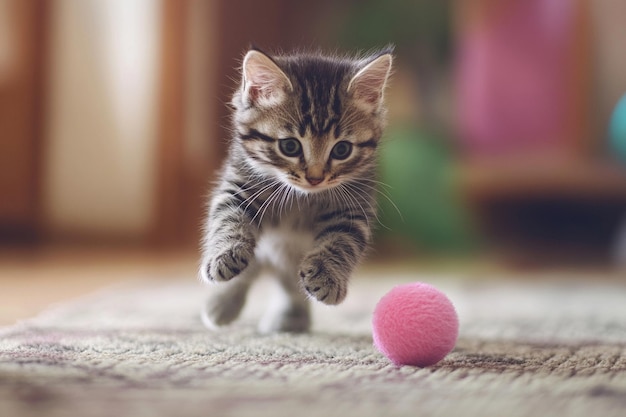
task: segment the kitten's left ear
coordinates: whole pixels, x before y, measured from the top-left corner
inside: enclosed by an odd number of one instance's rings
[[[264,107],[270,107],[281,103],[284,99],[287,92],[292,90],[292,85],[289,79],[273,60],[263,53],[257,50],[250,50],[244,58],[242,71],[243,79],[243,98],[248,104],[257,105]]]
[[[351,80],[348,86],[348,92],[352,94],[357,104],[365,110],[376,112],[381,108],[383,101],[383,95],[385,87],[391,71],[392,61],[392,55],[387,53],[382,55],[370,62],[357,72],[357,73]]]

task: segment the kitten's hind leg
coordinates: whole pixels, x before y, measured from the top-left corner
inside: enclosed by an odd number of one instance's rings
[[[210,294],[201,313],[201,318],[204,325],[210,329],[215,330],[231,323],[238,318],[245,304],[248,291],[258,273],[258,267],[253,264],[248,267],[242,274],[235,279],[225,282],[221,282],[210,285]]]
[[[258,327],[259,332],[265,334],[279,332],[284,332],[303,333],[308,331],[311,325],[310,310],[310,304],[305,294],[300,288],[298,279],[296,279],[297,275],[295,273],[292,275],[282,275],[279,279],[279,290],[270,305],[266,313],[261,320]]]

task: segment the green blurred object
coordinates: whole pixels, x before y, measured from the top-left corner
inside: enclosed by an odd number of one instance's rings
[[[451,41],[451,21],[450,17],[452,6],[450,0],[433,1],[429,0],[388,0],[384,1],[376,0],[360,0],[354,1],[339,30],[338,36],[347,46],[368,49],[375,45],[382,46],[391,42],[399,48],[400,54],[410,59],[416,59],[427,50],[439,59],[448,59]]]
[[[471,250],[475,245],[466,221],[467,215],[455,190],[452,175],[452,159],[445,141],[438,137],[415,128],[402,128],[389,131],[385,142],[381,149],[380,168],[380,179],[389,186],[380,188],[389,198],[379,197],[381,227],[379,232],[389,236],[398,235],[411,239],[421,250],[436,252],[456,252]]]
[[[624,94],[616,105],[611,117],[609,128],[609,136],[610,146],[612,150],[621,161],[626,163],[626,94]]]

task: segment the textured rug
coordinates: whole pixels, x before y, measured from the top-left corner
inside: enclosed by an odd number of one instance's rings
[[[285,416],[531,416],[552,415],[591,416],[626,416],[626,285],[567,279],[525,282],[506,280],[475,281],[456,277],[416,277],[442,288],[456,305],[461,321],[461,334],[456,349],[437,365],[428,368],[396,367],[373,348],[370,329],[371,312],[379,298],[395,285],[417,278],[399,275],[383,280],[363,273],[353,281],[347,302],[337,307],[315,306],[315,326],[312,334],[260,336],[255,332],[255,322],[272,287],[263,283],[254,288],[241,322],[216,334],[202,327],[198,312],[207,289],[191,281],[146,281],[120,286],[55,308],[35,318],[0,331],[0,416],[15,416]]]

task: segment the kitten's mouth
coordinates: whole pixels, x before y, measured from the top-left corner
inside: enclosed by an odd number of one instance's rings
[[[331,188],[328,184],[320,184],[316,185],[305,185],[300,187],[302,188],[308,192],[320,192],[325,190]]]
[[[302,182],[290,181],[291,185],[298,189],[307,193],[316,193],[328,190],[329,189],[334,188],[337,184],[337,182],[324,180],[324,181],[315,184],[311,184],[307,182]]]

